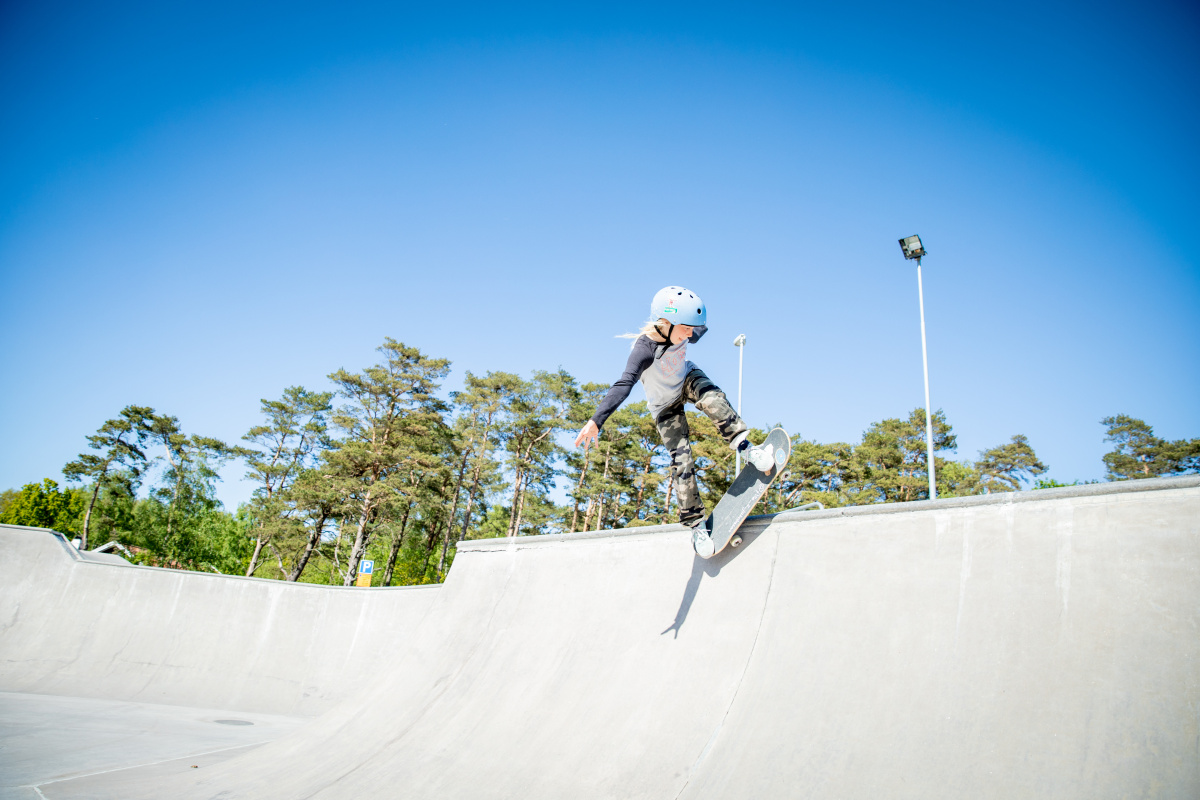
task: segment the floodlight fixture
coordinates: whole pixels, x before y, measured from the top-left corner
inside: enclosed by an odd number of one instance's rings
[[[906,259],[914,259],[919,260],[927,254],[918,235],[914,235],[898,240]]]

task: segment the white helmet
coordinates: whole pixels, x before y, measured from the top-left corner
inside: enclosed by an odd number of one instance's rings
[[[651,308],[651,317],[654,321],[664,317],[673,325],[685,325],[697,327],[706,326],[706,309],[701,299],[691,291],[679,286],[668,286],[657,292],[652,301]]]

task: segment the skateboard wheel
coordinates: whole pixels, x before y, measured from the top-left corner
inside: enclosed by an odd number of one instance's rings
[[[739,546],[742,542],[741,536],[734,536],[730,541],[730,545],[735,548]]]

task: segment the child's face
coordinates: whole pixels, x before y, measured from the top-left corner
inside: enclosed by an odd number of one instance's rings
[[[681,343],[688,339],[692,336],[694,330],[693,326],[683,325],[676,325],[671,334],[671,344],[676,345]]]

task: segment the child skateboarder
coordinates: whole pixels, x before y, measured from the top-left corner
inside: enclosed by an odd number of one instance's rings
[[[725,395],[702,371],[686,358],[687,344],[698,342],[707,330],[705,305],[697,295],[683,287],[669,286],[657,292],[652,301],[650,319],[636,336],[625,370],[611,388],[593,416],[580,431],[575,442],[576,447],[588,440],[595,441],[606,420],[628,396],[634,383],[641,379],[651,414],[664,444],[670,452],[674,482],[679,503],[679,521],[698,530],[705,517],[705,510],[699,496],[684,404],[691,403],[713,420],[720,434],[735,452],[740,452],[749,465],[765,473],[773,467],[771,446],[753,447],[747,438],[747,426],[730,405]]]

